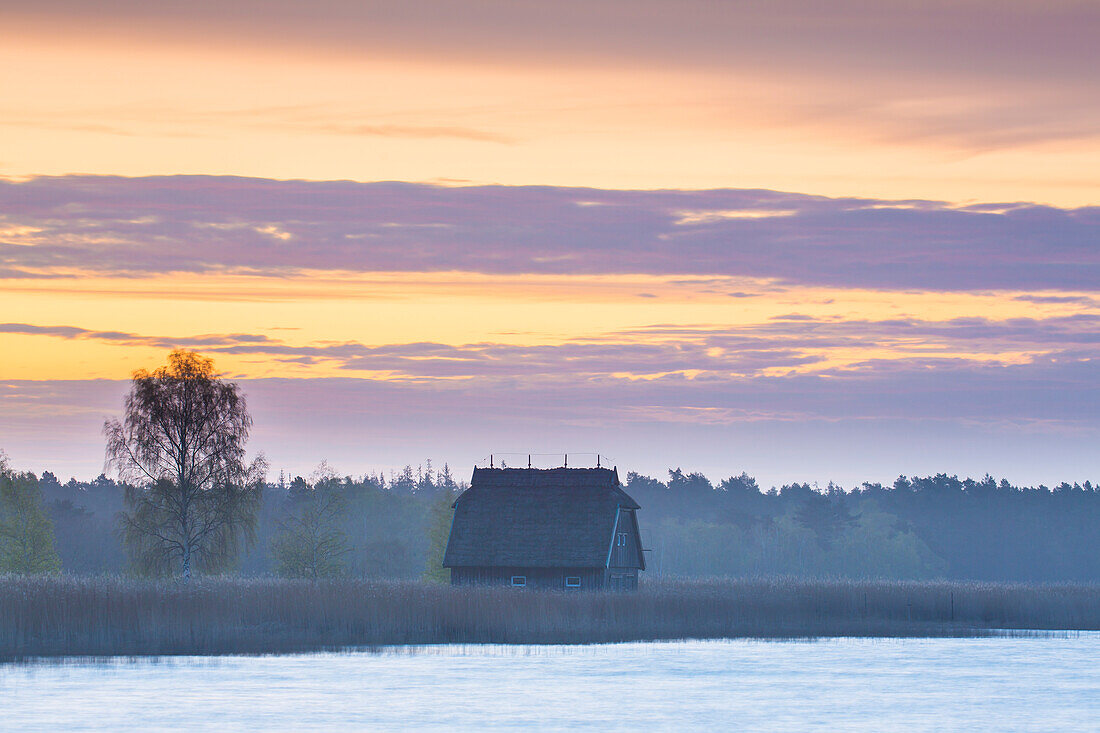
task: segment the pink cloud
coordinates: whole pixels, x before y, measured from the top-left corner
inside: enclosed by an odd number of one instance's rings
[[[237,272],[284,275],[311,269],[369,271],[585,274],[637,273],[707,277],[750,276],[792,283],[891,289],[960,290],[1009,289],[1095,289],[1100,279],[1100,208],[1063,209],[1029,204],[1004,204],[995,209],[957,208],[947,203],[828,198],[763,190],[629,191],[540,187],[449,187],[402,183],[313,182],[181,176],[156,178],[64,177],[0,183],[0,211],[6,225],[34,233],[0,239],[0,271],[29,277],[77,272],[136,275],[176,272]],[[718,212],[713,216],[684,217],[684,212]],[[760,216],[728,216],[729,212],[765,212]]]

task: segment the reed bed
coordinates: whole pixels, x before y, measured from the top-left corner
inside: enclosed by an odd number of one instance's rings
[[[651,640],[737,638],[884,637],[974,636],[1007,631],[1100,629],[1100,585],[1029,585],[982,583],[737,579],[649,582],[636,593],[565,593],[495,588],[460,588],[411,582],[381,582],[353,579],[312,582],[267,578],[202,578],[186,584],[172,581],[140,581],[116,577],[0,577],[0,660],[64,656],[265,654],[378,646],[454,643],[573,644]]]

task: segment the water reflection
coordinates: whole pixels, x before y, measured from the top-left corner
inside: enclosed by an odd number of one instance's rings
[[[1071,637],[890,640],[843,639],[808,642],[712,641],[582,646],[447,646],[385,649],[366,652],[254,657],[124,659],[0,666],[0,727],[6,730],[231,729],[235,730],[528,728],[625,730],[630,729],[884,730],[1076,730],[1095,729],[1100,718],[1100,633],[1084,633]]]

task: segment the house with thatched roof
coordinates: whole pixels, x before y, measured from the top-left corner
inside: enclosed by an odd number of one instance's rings
[[[637,517],[639,505],[620,488],[617,471],[604,468],[475,468],[469,489],[455,500],[452,525],[443,565],[451,570],[452,585],[489,584],[564,590],[637,589],[639,571],[645,569]]]

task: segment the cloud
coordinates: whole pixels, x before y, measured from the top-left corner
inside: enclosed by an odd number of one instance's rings
[[[1093,291],[1100,280],[1100,208],[1065,209],[1016,203],[993,210],[961,209],[942,202],[908,202],[901,208],[879,199],[836,199],[763,190],[639,191],[497,186],[449,187],[403,183],[312,182],[194,176],[135,178],[73,176],[0,182],[0,225],[11,233],[0,239],[0,271],[39,276],[80,273],[137,276],[177,272],[230,272],[286,276],[317,269],[357,272],[423,272],[462,271],[506,275],[526,273],[581,275],[635,273],[712,278],[716,276],[767,278],[782,284],[815,284],[845,287],[940,290],[1053,289]],[[684,223],[683,211],[794,211],[788,216],[698,218]]]
[[[433,458],[467,466],[490,452],[600,452],[614,457],[621,471],[638,470],[655,475],[676,464],[722,475],[748,470],[766,484],[795,480],[886,481],[900,473],[960,473],[1029,476],[1033,482],[1096,479],[1100,466],[1093,449],[1100,434],[1100,361],[1041,361],[1020,365],[976,365],[958,360],[889,363],[823,374],[695,380],[672,376],[649,380],[605,379],[519,379],[400,381],[369,379],[240,379],[255,420],[251,449],[265,451],[275,467],[309,469],[323,457],[351,473]],[[90,477],[101,471],[103,448],[100,430],[105,417],[119,414],[127,383],[112,381],[6,381],[0,381],[4,446],[18,466]]]
[[[202,335],[186,337],[165,337],[143,336],[127,332],[92,330],[69,326],[41,326],[23,323],[0,323],[0,333],[23,335],[38,335],[51,336],[67,339],[78,339],[104,341],[127,345],[149,346],[159,348],[186,348],[193,349],[232,346],[243,344],[251,344],[256,346],[269,342],[270,338],[264,335],[249,334]]]
[[[779,374],[816,374],[831,378],[854,374],[941,371],[984,371],[992,366],[1011,366],[1022,362],[1100,362],[1100,314],[993,320],[974,316],[935,321],[906,318],[881,320],[818,318],[797,314],[765,322],[738,326],[678,325],[663,324],[571,340],[556,344],[524,345],[490,342],[458,344],[419,342],[372,345],[355,342],[298,344],[258,334],[212,334],[176,337],[90,330],[73,326],[40,326],[28,324],[0,324],[0,333],[96,340],[123,345],[200,349],[210,355],[259,356],[279,362],[307,365],[322,364],[352,373],[418,382],[464,379],[486,384],[516,381],[567,385],[582,381],[690,380],[711,385]]]
[[[1100,315],[1078,314],[1040,319],[953,318],[942,322],[908,318],[844,321],[826,318],[768,321],[735,327],[706,324],[662,324],[554,344],[466,343],[297,343],[257,334],[147,335],[66,325],[0,324],[0,333],[35,338],[80,339],[121,346],[193,346],[222,362],[230,355],[264,362],[283,361],[345,374],[347,378],[239,379],[256,420],[252,446],[266,451],[276,467],[312,467],[324,456],[351,473],[416,461],[427,455],[463,466],[492,451],[599,451],[616,457],[621,470],[660,471],[680,464],[714,473],[751,471],[766,484],[794,480],[887,480],[898,473],[961,472],[1031,476],[1035,482],[1097,477],[1095,442],[1100,435]],[[121,409],[125,381],[0,381],[0,441],[20,467],[93,477],[102,467],[101,423]]]
[[[782,318],[765,323],[731,327],[666,324],[608,334],[608,339],[663,339],[673,341],[700,342],[708,348],[741,349],[773,345],[791,349],[895,350],[899,355],[908,356],[932,349],[955,354],[997,358],[1001,354],[1023,352],[1050,352],[1085,349],[1100,359],[1100,314],[1085,313],[1044,318],[1011,318],[998,320],[978,317],[960,317],[939,321],[913,318],[897,318],[876,320],[800,317],[796,319]]]
[[[1100,432],[1100,366],[1093,362],[1039,362],[1022,365],[939,364],[886,362],[883,368],[821,374],[706,380],[672,376],[650,380],[528,380],[397,382],[372,379],[236,379],[250,395],[262,391],[265,400],[298,402],[301,410],[350,419],[365,412],[382,423],[401,414],[421,420],[436,415],[442,427],[457,426],[468,420],[514,422],[518,420],[594,424],[608,428],[646,420],[663,411],[721,410],[741,421],[790,421],[901,420],[998,424],[1040,422]],[[43,382],[0,380],[0,402],[12,417],[23,417],[38,410],[34,395],[50,393],[60,406],[68,400],[74,407],[86,403],[78,395],[82,382]],[[124,385],[104,392],[111,400],[95,402],[98,409],[117,410]]]
[[[1089,308],[1100,308],[1100,299],[1086,296],[1075,296],[1041,295],[1028,294],[1015,297],[1016,301],[1028,302],[1040,304],[1058,304],[1077,305]]]

